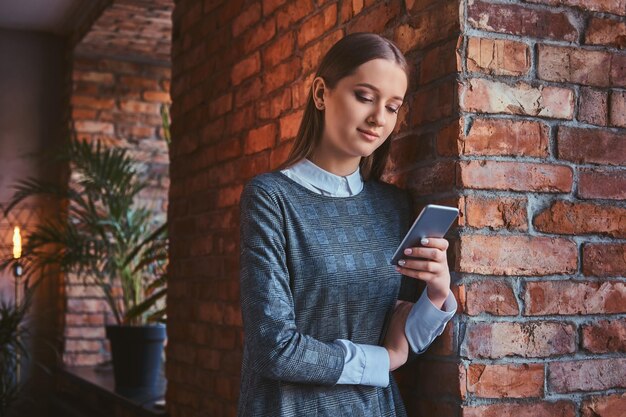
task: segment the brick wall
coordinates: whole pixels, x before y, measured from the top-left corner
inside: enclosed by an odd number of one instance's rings
[[[465,31],[460,48],[460,123],[451,145],[459,155],[457,178],[465,220],[460,243],[457,268],[462,277],[463,308],[459,338],[465,417],[524,414],[536,416],[592,416],[617,417],[626,411],[626,368],[624,336],[626,329],[626,264],[624,260],[626,229],[626,169],[625,91],[626,85],[626,3],[622,1],[535,0],[524,2],[490,2],[462,1]]]
[[[101,140],[105,145],[127,149],[129,156],[136,160],[140,178],[147,180],[149,186],[141,192],[137,203],[151,209],[155,216],[155,222],[165,222],[168,202],[169,172],[168,148],[163,136],[161,107],[170,103],[170,61],[172,0],[99,0],[89,16],[85,17],[70,39],[72,43],[70,108],[71,134],[88,141]],[[82,280],[70,276],[65,279],[65,315],[63,361],[66,365],[95,365],[109,358],[104,325],[115,322],[99,288],[85,284]]]
[[[411,416],[508,415],[520,410],[533,415],[559,415],[581,407],[618,407],[624,379],[621,358],[608,370],[607,361],[625,350],[618,337],[624,332],[623,241],[623,171],[620,166],[621,113],[611,104],[624,95],[623,53],[618,49],[624,32],[612,9],[605,14],[588,11],[601,3],[587,0],[584,8],[525,3],[510,0],[504,4],[429,0],[399,1],[204,1],[178,0],[173,14],[171,186],[169,196],[171,275],[168,294],[167,400],[170,416],[235,415],[239,386],[242,339],[238,279],[238,199],[245,180],[278,166],[286,156],[296,132],[314,69],[325,51],[346,32],[373,31],[393,39],[409,57],[413,72],[407,105],[403,107],[385,180],[413,190],[418,207],[430,201],[460,206],[462,214],[449,254],[461,311],[422,359],[397,373]],[[592,50],[608,61],[599,67],[609,74],[593,76],[558,66],[577,59],[544,61],[542,47],[577,54]],[[580,359],[579,374],[591,367],[600,377],[585,379],[568,375]],[[593,127],[578,114],[586,107],[588,116],[604,120]],[[598,402],[570,392],[579,390],[598,394]],[[607,216],[611,221],[588,222],[591,212]],[[596,116],[597,107],[589,100],[604,101],[607,111]],[[591,347],[592,339],[613,352],[600,352]],[[592,16],[603,17],[592,37]],[[556,291],[564,299],[559,303],[550,299]],[[563,207],[574,203],[574,217]],[[598,145],[582,148],[592,138]]]
[[[163,138],[160,107],[169,103],[170,68],[166,67],[119,60],[76,56],[73,62],[73,90],[71,99],[73,132],[78,139],[91,141],[100,140],[106,145],[128,149],[129,155],[138,162],[140,177],[148,180],[149,186],[141,192],[138,203],[152,209],[158,222],[164,221],[167,208],[167,190],[169,186],[167,145]],[[91,365],[101,362],[107,355],[103,324],[113,323],[108,306],[99,288],[84,283],[75,277],[68,277],[66,289],[67,304],[65,334],[64,363],[72,365]]]

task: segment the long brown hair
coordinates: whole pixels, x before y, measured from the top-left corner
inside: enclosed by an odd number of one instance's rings
[[[354,73],[359,66],[374,59],[385,59],[397,63],[404,71],[409,79],[409,68],[405,58],[402,53],[394,43],[378,34],[361,32],[347,35],[335,43],[324,56],[314,77],[321,77],[329,88],[334,88],[341,79]],[[321,139],[324,126],[324,113],[316,108],[313,98],[313,91],[310,87],[304,112],[294,144],[286,160],[278,169],[287,168],[302,159],[311,156]],[[388,156],[391,142],[389,138],[370,155],[361,159],[360,164],[361,175],[365,181],[373,179],[379,180],[383,172]]]

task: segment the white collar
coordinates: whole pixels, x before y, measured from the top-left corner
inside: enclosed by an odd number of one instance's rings
[[[353,173],[346,176],[340,176],[327,171],[318,166],[305,157],[288,169],[295,174],[306,179],[312,185],[329,193],[334,194],[343,186],[345,186],[346,181],[352,195],[356,194],[362,189],[363,181],[360,174],[360,166]]]

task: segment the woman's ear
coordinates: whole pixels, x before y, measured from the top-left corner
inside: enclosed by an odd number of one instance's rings
[[[312,93],[314,102],[317,109],[322,110],[325,108],[324,99],[324,93],[326,89],[324,79],[318,76],[313,80],[312,87]]]

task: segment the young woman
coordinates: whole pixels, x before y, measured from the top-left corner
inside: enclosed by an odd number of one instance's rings
[[[316,74],[292,152],[280,169],[256,176],[245,185],[241,198],[241,302],[245,335],[238,416],[402,416],[407,415],[391,372],[406,362],[410,350],[421,354],[440,333],[456,309],[456,302],[449,289],[450,279],[446,258],[447,240],[433,238],[410,250],[399,269],[388,262],[414,219],[409,193],[379,180],[388,156],[392,132],[407,89],[409,69],[404,57],[393,43],[377,34],[355,33],[340,39],[325,55]],[[426,287],[416,303],[417,283],[425,281]]]

